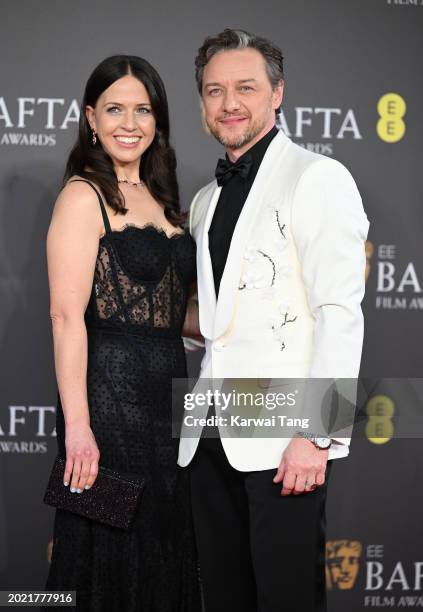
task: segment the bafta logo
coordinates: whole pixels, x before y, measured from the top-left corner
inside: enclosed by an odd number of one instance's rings
[[[326,542],[326,584],[328,590],[333,589],[334,586],[341,590],[347,590],[353,588],[359,569],[359,561],[362,550],[362,546],[360,542],[356,540],[348,540],[334,540]]]

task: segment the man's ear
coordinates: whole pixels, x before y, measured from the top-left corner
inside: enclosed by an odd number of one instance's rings
[[[278,84],[273,91],[273,100],[272,105],[275,110],[279,108],[282,103],[284,88],[284,82],[282,79]]]
[[[87,105],[85,108],[85,112],[87,120],[92,130],[97,131],[96,129],[95,114],[94,108],[91,106]]]

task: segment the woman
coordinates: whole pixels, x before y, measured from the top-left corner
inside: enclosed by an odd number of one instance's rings
[[[186,474],[176,466],[178,441],[171,438],[171,377],[186,377],[186,363],[181,335],[190,320],[191,331],[198,327],[194,302],[188,298],[195,279],[195,245],[189,233],[182,230],[174,152],[169,144],[169,123],[166,93],[159,75],[145,59],[131,56],[112,56],[103,61],[89,77],[82,104],[78,140],[68,159],[64,186],[56,202],[47,240],[48,263],[56,370],[60,397],[57,412],[58,451],[66,460],[64,483],[77,496],[93,485],[100,466],[141,476],[147,481],[132,529],[128,533],[62,510],[56,512],[51,569],[46,588],[50,590],[76,590],[78,610],[167,612],[200,610],[196,564]]]

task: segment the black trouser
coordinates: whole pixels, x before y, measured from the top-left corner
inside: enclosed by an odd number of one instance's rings
[[[281,485],[272,483],[276,470],[240,472],[230,466],[219,439],[202,438],[190,468],[193,511],[205,605],[205,612],[324,612],[326,608],[325,587],[325,512],[326,484],[312,492],[296,496],[281,497]],[[327,480],[332,462],[328,462]]]

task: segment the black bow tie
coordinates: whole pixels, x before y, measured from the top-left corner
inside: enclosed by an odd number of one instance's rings
[[[238,174],[244,179],[248,178],[252,164],[252,156],[248,154],[244,154],[239,162],[233,164],[226,159],[219,159],[216,168],[215,175],[217,180],[218,186],[222,186],[226,185],[233,175]]]

